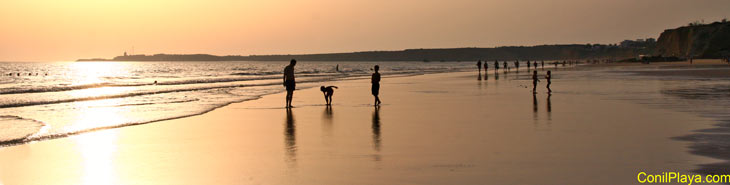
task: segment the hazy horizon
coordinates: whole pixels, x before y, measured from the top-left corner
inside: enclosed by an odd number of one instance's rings
[[[718,0],[685,1],[677,0],[618,0],[614,1],[582,0],[545,0],[541,1],[471,0],[440,1],[430,0],[369,1],[361,0],[342,1],[330,0],[296,1],[227,1],[159,0],[153,1],[131,0],[79,0],[57,1],[47,0],[33,1],[7,0],[0,3],[0,61],[68,61],[80,58],[110,58],[127,52],[141,54],[167,53],[172,54],[256,55],[328,53],[419,48],[487,47],[554,44],[617,43],[624,39],[657,38],[663,30],[683,26],[692,21],[703,20],[708,23],[730,17],[730,1]]]

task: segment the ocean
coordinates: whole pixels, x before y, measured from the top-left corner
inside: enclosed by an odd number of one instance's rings
[[[0,138],[0,144],[9,145],[67,136],[92,131],[147,123],[201,114],[232,103],[256,99],[264,95],[285,91],[282,85],[282,70],[289,62],[226,61],[222,62],[18,62],[0,63]],[[316,62],[300,61],[295,68],[299,88],[304,88],[325,85],[327,81],[369,78],[373,65],[380,65],[383,77],[472,70],[476,67],[474,62]]]

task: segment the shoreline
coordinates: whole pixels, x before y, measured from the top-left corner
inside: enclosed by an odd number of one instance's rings
[[[540,184],[591,183],[600,184],[635,183],[636,169],[651,173],[673,168],[690,174],[695,165],[715,161],[687,153],[686,142],[669,139],[690,132],[712,122],[688,114],[649,108],[631,102],[608,100],[599,95],[581,93],[582,85],[566,87],[567,83],[586,83],[573,81],[569,77],[580,70],[554,70],[553,94],[549,96],[542,91],[533,98],[523,84],[528,84],[527,73],[509,73],[496,81],[492,72],[485,81],[474,81],[476,71],[434,74],[382,79],[381,96],[384,103],[379,109],[373,109],[368,79],[324,82],[341,87],[335,93],[332,107],[323,106],[322,94],[315,88],[297,90],[294,95],[294,107],[290,112],[283,108],[283,93],[270,94],[256,100],[232,104],[200,115],[148,124],[98,131],[69,137],[0,148],[0,177],[4,183],[30,183],[31,172],[43,167],[48,175],[34,184],[78,184],[86,181],[87,173],[99,176],[88,181],[98,184],[118,183],[125,184],[151,183],[198,184],[202,183],[327,184],[391,184],[395,183],[436,184],[452,183],[477,184],[486,179],[496,183]],[[590,166],[604,166],[599,179],[589,170]],[[658,130],[648,135],[640,131],[649,129]],[[690,119],[696,124],[679,124]],[[536,177],[528,179],[516,178],[525,175]],[[597,105],[576,104],[587,101]],[[218,169],[213,171],[200,171],[194,169]]]

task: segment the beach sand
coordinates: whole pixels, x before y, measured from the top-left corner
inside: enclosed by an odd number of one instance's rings
[[[499,81],[491,73],[486,80],[474,72],[445,73],[383,79],[381,90],[383,105],[379,108],[373,107],[369,79],[328,82],[320,84],[340,86],[334,93],[332,108],[326,107],[319,88],[299,89],[294,95],[293,110],[284,109],[284,93],[266,95],[260,99],[232,104],[201,115],[135,126],[92,132],[69,137],[0,148],[0,184],[637,184],[637,173],[690,172],[700,164],[713,163],[717,160],[690,154],[687,149],[691,142],[671,139],[712,125],[712,120],[684,112],[662,109],[611,96],[601,92],[621,92],[619,82],[572,78],[571,70],[554,70],[553,95],[546,94],[543,81],[538,89],[539,93],[533,96],[529,74],[523,69],[522,73],[499,74]],[[649,90],[661,83],[647,83]]]

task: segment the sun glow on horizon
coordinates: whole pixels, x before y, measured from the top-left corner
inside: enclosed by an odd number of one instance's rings
[[[626,39],[656,37],[664,29],[682,25],[695,20],[718,20],[729,16],[730,1],[712,0],[700,2],[675,0],[649,0],[645,1],[623,0],[610,1],[586,0],[458,0],[450,1],[428,0],[399,0],[393,1],[371,0],[271,0],[70,0],[3,0],[0,4],[0,61],[17,60],[75,60],[81,58],[109,58],[120,55],[125,51],[138,54],[154,54],[158,53],[181,54],[204,53],[222,55],[326,53],[377,50],[396,50],[412,48],[479,47],[573,43],[614,43]]]

